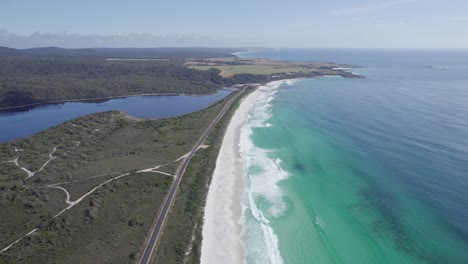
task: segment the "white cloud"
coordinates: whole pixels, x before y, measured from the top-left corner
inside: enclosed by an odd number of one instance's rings
[[[389,1],[373,4],[356,6],[337,9],[330,11],[334,15],[345,15],[349,16],[362,14],[364,13],[368,13],[376,11],[380,11],[385,9],[390,8],[404,4],[411,3],[418,1],[419,0],[391,0],[393,1]]]

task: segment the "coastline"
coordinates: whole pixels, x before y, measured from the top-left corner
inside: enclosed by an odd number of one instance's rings
[[[85,102],[102,101],[120,98],[143,96],[206,96],[216,94],[220,90],[231,87],[229,86],[224,86],[218,89],[215,93],[205,94],[172,93],[152,93],[130,94],[119,95],[89,98],[77,98],[58,100],[46,101],[14,106],[6,107],[0,107],[0,112],[17,111],[27,110],[35,107],[52,104],[61,104],[69,102]],[[344,78],[366,78],[366,77],[355,72],[349,71],[349,69],[356,68],[360,68],[360,66],[340,64],[339,67],[332,68],[332,70],[338,72],[337,76]],[[320,74],[313,76],[307,76],[303,77],[299,76],[292,76],[289,79],[288,76],[281,76],[279,80],[273,80],[270,82],[280,82],[288,79],[290,80],[308,78],[316,78],[329,76],[326,74]],[[238,56],[242,53],[250,53],[248,52],[237,52],[232,54],[239,58],[248,58],[246,57]],[[243,83],[236,84],[231,85],[233,86],[240,85],[246,85]]]
[[[201,263],[244,263],[246,254],[242,238],[244,230],[242,219],[244,209],[242,203],[244,195],[244,191],[247,166],[245,159],[241,155],[241,131],[248,120],[249,114],[253,107],[256,100],[262,92],[262,88],[269,89],[289,80],[278,80],[260,86],[241,101],[239,106],[233,115],[226,129],[220,150],[216,161],[216,165],[206,199],[205,210],[202,232],[203,235],[201,249]]]

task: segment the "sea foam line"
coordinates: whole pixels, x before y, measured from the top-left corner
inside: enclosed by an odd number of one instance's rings
[[[262,149],[257,147],[252,140],[253,128],[266,127],[270,127],[268,120],[272,117],[271,110],[271,103],[275,98],[279,87],[284,83],[290,85],[294,83],[294,80],[272,82],[265,86],[259,88],[257,97],[248,118],[248,122],[242,127],[239,145],[240,151],[246,165],[245,194],[243,205],[244,210],[241,219],[243,226],[243,232],[244,244],[247,254],[247,258],[260,263],[283,263],[278,246],[278,239],[268,219],[277,217],[282,214],[286,207],[282,196],[282,192],[277,183],[283,180],[290,176],[280,168],[281,159],[271,157],[272,151]],[[263,211],[258,207],[259,200],[266,201],[267,208]],[[254,167],[259,168],[259,172],[253,173],[249,173],[249,168]],[[249,222],[247,218],[251,216],[254,220],[254,226],[247,226]],[[252,234],[261,234],[261,237],[252,237]],[[248,232],[254,227],[254,232]]]

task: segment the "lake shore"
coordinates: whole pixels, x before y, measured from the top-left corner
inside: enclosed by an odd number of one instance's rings
[[[200,97],[205,96],[214,95],[218,93],[223,89],[229,88],[224,86],[223,88],[219,89],[215,93],[207,94],[198,94],[176,93],[151,93],[133,94],[121,95],[102,97],[89,98],[77,99],[69,99],[59,100],[40,102],[22,105],[16,106],[6,107],[0,108],[0,112],[6,112],[25,111],[31,108],[47,105],[56,104],[62,104],[70,102],[87,102],[92,103],[99,102],[103,102],[114,99],[133,97],[146,96],[187,96]]]
[[[213,174],[206,201],[203,228],[203,236],[201,254],[201,263],[243,263],[245,259],[245,250],[242,241],[242,237],[243,227],[241,221],[243,211],[242,202],[244,191],[244,180],[246,176],[247,167],[244,160],[241,155],[239,144],[240,142],[241,130],[248,120],[248,116],[255,102],[263,90],[275,86],[284,81],[274,81],[260,87],[242,100],[238,108],[232,117],[225,133],[216,163],[216,167]]]

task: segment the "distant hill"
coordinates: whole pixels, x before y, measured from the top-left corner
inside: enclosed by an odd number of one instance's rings
[[[49,56],[97,56],[101,55],[97,52],[95,52],[91,49],[68,49],[56,47],[38,47],[40,48],[35,48],[25,49],[21,51],[30,55]]]
[[[73,49],[68,49],[56,47],[44,47],[25,49],[16,49],[0,46],[0,56],[24,56],[47,57],[86,57],[117,58],[166,58],[170,59],[191,58],[196,57],[200,58],[219,57],[233,57],[232,53],[240,51],[244,51],[244,49],[224,48],[203,48],[199,47],[187,48],[95,48]]]
[[[0,46],[0,56],[11,55],[17,55],[21,54],[21,51],[16,49],[5,47]]]

